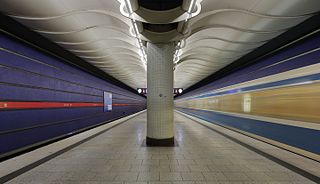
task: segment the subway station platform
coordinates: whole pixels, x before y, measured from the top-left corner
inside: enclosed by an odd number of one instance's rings
[[[118,125],[64,153],[20,175],[8,182],[8,184],[36,183],[51,184],[65,183],[68,184],[101,183],[119,184],[123,183],[150,184],[156,183],[163,184],[183,183],[184,184],[194,183],[241,184],[310,184],[314,182],[295,172],[265,157],[221,134],[190,119],[176,111],[174,115],[175,121],[175,137],[176,145],[173,147],[146,147],[145,144],[146,111]]]
[[[303,184],[320,183],[320,0],[125,0],[1,0],[0,13],[0,183],[19,184],[135,184]]]

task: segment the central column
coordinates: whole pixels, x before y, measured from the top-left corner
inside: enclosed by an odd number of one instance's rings
[[[149,146],[173,146],[174,144],[173,102],[173,65],[174,43],[148,43],[147,46],[147,102],[147,131],[146,144]]]

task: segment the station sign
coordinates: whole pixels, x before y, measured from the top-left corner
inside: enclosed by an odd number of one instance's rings
[[[140,94],[145,94],[143,95],[147,94],[147,88],[137,88],[137,92]],[[173,94],[181,94],[183,92],[183,88],[174,88],[173,90]]]
[[[112,109],[112,93],[106,92],[103,93],[104,103],[104,112],[111,111]]]
[[[141,94],[147,94],[147,88],[137,88],[138,93]]]
[[[174,94],[181,94],[183,92],[183,88],[174,88],[173,93]]]

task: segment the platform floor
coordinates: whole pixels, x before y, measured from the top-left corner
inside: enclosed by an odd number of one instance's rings
[[[179,145],[175,147],[146,147],[143,143],[145,139],[146,113],[143,113],[114,128],[39,166],[19,176],[8,182],[12,184],[21,183],[41,183],[45,184],[50,183],[81,184],[88,183],[96,184],[100,183],[117,184],[124,183],[147,184],[172,184],[177,183],[190,184],[200,183],[198,184],[213,183],[226,184],[230,183],[239,184],[263,184],[267,183],[278,184],[308,184],[313,182],[266,158],[185,117],[179,114],[175,113],[175,138]]]

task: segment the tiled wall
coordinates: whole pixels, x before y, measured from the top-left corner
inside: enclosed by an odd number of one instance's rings
[[[148,43],[147,49],[148,61],[148,67],[147,71],[148,79],[148,97],[147,102],[148,100],[147,131],[147,136],[150,138],[159,139],[163,139],[172,138],[174,133],[173,124],[173,64],[172,60],[173,60],[174,47],[173,43],[169,44],[156,44]]]

